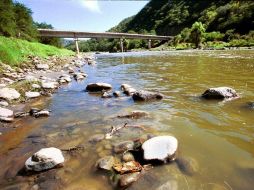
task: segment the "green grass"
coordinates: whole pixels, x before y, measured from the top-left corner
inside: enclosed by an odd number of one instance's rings
[[[48,45],[46,45],[36,42],[29,42],[25,40],[22,40],[14,38],[9,38],[1,36],[0,37],[0,62],[10,65],[12,67],[18,67],[22,62],[26,61],[28,56],[30,55],[35,56],[37,56],[41,58],[46,58],[49,56],[54,56],[52,55],[59,56],[67,56],[75,54],[72,51],[64,49],[60,49],[56,47]]]

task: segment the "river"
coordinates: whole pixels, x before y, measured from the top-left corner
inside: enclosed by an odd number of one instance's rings
[[[172,189],[201,190],[230,190],[235,189],[252,190],[254,185],[254,110],[247,106],[248,102],[254,101],[254,50],[216,51],[190,51],[152,52],[105,54],[96,55],[97,64],[93,66],[85,65],[83,69],[88,75],[86,80],[79,82],[74,81],[67,85],[63,86],[51,97],[32,102],[28,107],[44,107],[52,110],[50,118],[35,119],[28,117],[15,122],[16,129],[8,130],[4,127],[0,129],[3,134],[0,137],[0,189],[37,189],[77,189],[101,190],[114,188],[109,179],[110,173],[103,173],[96,171],[94,164],[100,157],[112,154],[111,145],[117,142],[134,139],[146,134],[175,136],[179,142],[179,156],[193,158],[198,164],[198,170],[196,174],[191,176],[182,173],[174,163],[157,166],[148,171],[150,177],[141,179],[133,184],[129,189],[155,189],[165,182],[171,182]],[[17,175],[27,158],[33,153],[43,147],[55,147],[63,149],[76,146],[83,145],[85,150],[74,153],[64,153],[66,162],[62,168],[51,170],[37,175],[27,176]],[[110,83],[115,90],[119,90],[122,83],[131,84],[134,88],[161,92],[165,96],[163,100],[143,103],[133,101],[131,97],[123,96],[116,98],[102,99],[100,95],[84,92],[86,85],[92,82],[103,82]],[[204,100],[199,97],[208,87],[228,86],[234,88],[241,97],[231,101]],[[143,126],[147,130],[131,129],[125,129],[111,139],[92,144],[87,140],[94,134],[104,134],[113,126],[120,126],[125,123]],[[141,110],[149,112],[149,118],[137,119],[124,119],[116,118],[117,115],[128,113],[134,110]]]

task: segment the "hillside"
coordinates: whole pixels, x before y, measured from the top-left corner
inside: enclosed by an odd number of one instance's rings
[[[144,30],[161,35],[178,35],[184,28],[189,27],[196,21],[202,22],[205,25],[208,32],[213,31],[219,31],[224,33],[228,30],[233,29],[235,33],[245,34],[254,29],[254,24],[253,20],[254,16],[254,1],[247,1],[225,0],[220,1],[214,0],[205,1],[201,0],[151,0],[138,14],[123,21],[118,25],[109,30],[111,31],[122,32],[134,31],[139,33]]]

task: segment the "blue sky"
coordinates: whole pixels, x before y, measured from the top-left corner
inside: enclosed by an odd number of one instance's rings
[[[139,12],[149,1],[107,1],[85,0],[16,0],[16,1],[24,4],[28,7],[33,11],[33,19],[38,22],[46,22],[53,25],[54,28],[59,29],[73,30],[88,31],[101,32],[105,31],[118,24],[121,20],[125,18],[133,15]]]

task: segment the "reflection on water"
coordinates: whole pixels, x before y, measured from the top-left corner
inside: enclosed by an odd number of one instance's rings
[[[213,190],[226,189],[242,189],[249,190],[253,189],[254,165],[254,121],[253,117],[254,111],[245,106],[247,102],[253,101],[254,89],[254,51],[187,51],[159,52],[132,53],[97,55],[97,66],[85,66],[84,69],[88,75],[87,79],[79,83],[75,82],[63,87],[50,99],[45,99],[44,106],[52,110],[52,117],[44,119],[36,119],[28,118],[17,122],[15,130],[0,129],[4,133],[0,138],[0,168],[0,189],[30,189],[34,184],[38,184],[41,189],[113,189],[107,174],[101,174],[95,171],[94,166],[96,160],[100,157],[112,154],[111,148],[113,144],[120,141],[134,139],[145,134],[153,134],[158,135],[171,134],[178,138],[180,146],[179,151],[180,156],[192,157],[197,161],[199,166],[198,173],[193,176],[184,175],[174,163],[157,167],[151,170],[141,179],[130,187],[130,189],[155,189],[169,181],[173,189]],[[17,171],[21,168],[25,160],[35,151],[43,147],[55,146],[62,149],[76,146],[83,145],[86,150],[73,154],[65,153],[66,161],[64,168],[40,174],[35,180],[33,176],[25,177],[16,176]],[[102,99],[97,95],[84,92],[86,84],[92,82],[106,82],[111,84],[115,90],[119,90],[121,83],[131,84],[135,88],[159,91],[165,95],[165,100],[146,103],[134,103],[131,98],[126,97],[107,99]],[[200,99],[199,95],[209,87],[217,87],[226,86],[232,87],[240,94],[241,98],[229,102],[207,101]],[[115,136],[110,140],[104,140],[96,144],[89,143],[88,139],[95,134],[105,134],[112,126],[120,126],[126,123],[145,126],[145,131],[137,129],[133,130],[126,129],[120,132],[119,136]],[[149,118],[134,120],[117,118],[114,116],[133,111],[134,110],[143,110],[150,113]]]

